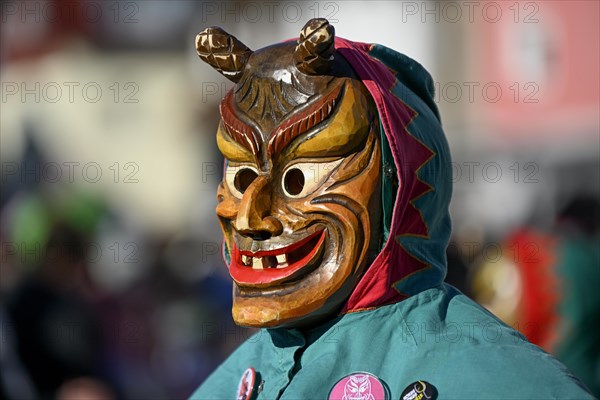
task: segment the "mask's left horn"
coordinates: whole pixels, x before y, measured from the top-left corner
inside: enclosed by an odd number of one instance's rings
[[[210,65],[230,80],[234,82],[238,82],[242,75],[245,66],[253,50],[251,50],[235,37],[229,34],[219,27],[210,27],[205,29],[196,36],[196,49],[199,56],[202,60]]]

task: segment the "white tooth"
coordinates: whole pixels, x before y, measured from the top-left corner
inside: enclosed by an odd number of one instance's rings
[[[279,254],[281,255],[276,255],[276,257],[278,264],[284,263],[286,262],[286,258],[285,254]]]
[[[242,255],[242,263],[247,266],[248,266],[252,264],[252,257],[246,256],[247,255]]]
[[[252,268],[255,269],[263,269],[262,258],[258,257],[253,257],[252,260]]]

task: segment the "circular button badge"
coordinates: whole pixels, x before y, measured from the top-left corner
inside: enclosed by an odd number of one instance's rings
[[[382,381],[372,374],[364,372],[356,372],[345,376],[338,381],[332,388],[328,397],[329,400],[389,400],[388,392]]]
[[[403,391],[401,395],[400,400],[433,400],[437,399],[438,395],[437,390],[434,386],[429,383],[425,381],[417,381],[412,383]]]
[[[240,380],[237,391],[237,395],[236,400],[251,400],[254,390],[254,386],[256,382],[256,371],[251,367],[244,371]]]

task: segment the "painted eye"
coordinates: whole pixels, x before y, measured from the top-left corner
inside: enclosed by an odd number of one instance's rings
[[[297,163],[290,166],[286,169],[283,175],[282,186],[285,195],[291,198],[302,198],[313,192],[323,184],[337,166],[341,163],[342,159],[330,162],[316,163]]]
[[[241,199],[243,194],[258,175],[258,171],[254,166],[248,165],[228,165],[225,174],[225,180],[230,191],[237,198]]]
[[[306,182],[305,178],[304,173],[300,168],[290,168],[286,173],[284,179],[284,189],[288,195],[293,196],[297,196],[301,193],[304,188]]]

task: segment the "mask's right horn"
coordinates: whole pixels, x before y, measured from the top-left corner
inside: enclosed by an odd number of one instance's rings
[[[333,59],[335,36],[335,30],[333,26],[329,24],[328,20],[323,18],[315,18],[308,21],[301,30],[294,56],[296,67],[302,72],[309,75],[321,75],[329,72],[333,63]]]

